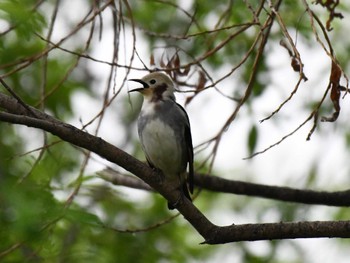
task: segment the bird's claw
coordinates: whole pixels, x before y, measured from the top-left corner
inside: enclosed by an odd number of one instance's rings
[[[168,208],[169,210],[173,210],[183,201],[183,197],[184,197],[181,193],[178,198],[175,202],[176,203],[170,204],[172,203],[168,202]]]

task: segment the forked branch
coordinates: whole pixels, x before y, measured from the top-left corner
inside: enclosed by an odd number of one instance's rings
[[[153,170],[143,163],[125,152],[100,138],[92,135],[66,123],[60,121],[38,110],[27,105],[31,109],[29,110],[15,99],[6,95],[0,93],[0,106],[4,111],[0,111],[0,121],[16,124],[24,125],[44,130],[53,134],[65,141],[93,152],[131,172],[144,181],[163,196],[171,203],[175,203],[179,193],[170,189],[173,187],[166,183],[160,183],[157,179],[158,177]],[[347,238],[350,237],[350,221],[306,222],[284,223],[255,224],[233,225],[222,227],[216,225],[209,221],[191,202],[184,198],[183,202],[179,202],[177,209],[199,233],[204,239],[203,243],[212,244],[218,244],[241,241],[302,238],[331,237]]]

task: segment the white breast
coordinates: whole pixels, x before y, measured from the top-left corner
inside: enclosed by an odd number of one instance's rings
[[[156,168],[161,169],[166,176],[174,177],[174,176],[178,177],[179,173],[184,172],[180,170],[182,170],[183,165],[181,165],[181,152],[180,145],[177,143],[175,134],[171,127],[167,125],[158,118],[152,119],[146,124],[142,133],[142,140],[141,140],[144,151],[147,157],[152,163]]]

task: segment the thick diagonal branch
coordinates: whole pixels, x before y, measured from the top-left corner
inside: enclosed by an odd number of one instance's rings
[[[120,166],[139,177],[162,195],[172,203],[176,202],[179,193],[172,191],[172,187],[166,183],[160,184],[157,179],[158,177],[153,170],[143,163],[120,149],[112,145],[100,138],[78,129],[73,126],[60,121],[46,114],[31,107],[29,110],[14,99],[6,95],[0,93],[0,107],[8,112],[0,111],[0,121],[28,126],[38,128],[51,133],[59,137],[63,140],[91,151],[112,162]],[[350,221],[310,222],[282,223],[235,225],[221,227],[217,226],[212,223],[188,200],[185,198],[176,207],[180,212],[204,238],[204,243],[213,244],[218,244],[241,241],[298,238],[331,237],[339,237],[346,238],[350,237]],[[33,117],[31,111],[35,113]]]

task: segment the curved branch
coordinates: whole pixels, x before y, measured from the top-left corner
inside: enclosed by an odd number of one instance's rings
[[[137,176],[148,184],[166,198],[169,202],[174,204],[178,202],[179,190],[174,190],[172,186],[165,181],[161,183],[158,179],[159,175],[144,163],[136,159],[127,153],[100,138],[78,129],[73,126],[58,120],[32,107],[28,110],[15,99],[4,94],[0,94],[0,107],[9,112],[0,112],[0,121],[24,125],[31,127],[38,128],[51,133],[59,137],[65,141],[93,152],[113,163],[118,165]],[[205,239],[210,236],[216,226],[209,221],[191,202],[184,198],[183,202],[179,202],[178,206],[176,207],[179,211]],[[31,112],[36,113],[33,118]]]
[[[153,170],[143,163],[125,152],[100,138],[78,129],[73,126],[60,121],[32,107],[28,110],[15,99],[0,93],[0,107],[8,111],[6,112],[0,112],[0,121],[24,125],[44,130],[53,134],[68,142],[91,151],[112,162],[120,166],[139,177],[162,195],[171,203],[176,203],[179,193],[175,190],[166,182],[161,183],[156,179],[160,177]],[[326,222],[306,222],[284,223],[254,224],[236,225],[222,227],[215,225],[208,220],[188,199],[184,198],[177,206],[177,209],[198,232],[205,240],[203,243],[212,244],[218,244],[241,241],[299,238],[332,237],[350,237],[350,221]],[[208,180],[212,177],[202,176]],[[35,113],[34,117],[31,113],[31,110]]]

